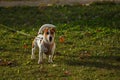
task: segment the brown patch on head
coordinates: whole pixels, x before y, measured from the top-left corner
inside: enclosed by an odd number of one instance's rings
[[[47,38],[48,32],[48,28],[45,28],[43,32],[45,33],[42,35],[46,36],[44,37]]]
[[[44,32],[44,35],[45,37],[50,34],[53,35],[54,35],[55,31],[55,28],[45,28],[43,32]],[[50,29],[50,33],[48,32]]]
[[[55,28],[50,28],[50,34],[53,35],[54,35],[56,31],[55,32]]]
[[[55,29],[53,28],[45,28],[43,32],[44,32],[43,35],[46,40],[50,42],[53,41],[55,35]],[[53,37],[53,39],[50,40],[51,37]]]

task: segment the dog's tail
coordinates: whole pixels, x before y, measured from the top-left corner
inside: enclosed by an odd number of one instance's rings
[[[56,26],[52,24],[45,24],[43,25],[42,25],[38,32],[38,34],[42,34],[45,28],[55,28]]]

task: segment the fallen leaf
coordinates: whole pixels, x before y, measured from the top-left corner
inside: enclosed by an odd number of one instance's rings
[[[0,66],[10,66],[14,64],[14,61],[7,61],[0,59]]]
[[[91,55],[90,51],[88,51],[84,50],[86,51],[81,51],[80,55],[80,59],[82,59],[90,57]]]
[[[60,43],[64,43],[65,39],[64,40],[64,36],[60,36],[59,39],[59,40]]]
[[[66,75],[71,75],[71,72],[67,70],[65,70],[64,73]]]
[[[24,44],[23,48],[26,48],[24,49],[28,48],[27,44]]]

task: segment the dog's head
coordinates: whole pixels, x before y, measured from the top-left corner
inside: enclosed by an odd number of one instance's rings
[[[54,42],[55,34],[55,28],[45,28],[43,32],[44,40],[46,43],[53,43]]]

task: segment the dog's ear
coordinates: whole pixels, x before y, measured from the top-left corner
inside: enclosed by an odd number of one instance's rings
[[[51,28],[52,31],[56,32],[55,28]]]

